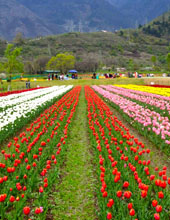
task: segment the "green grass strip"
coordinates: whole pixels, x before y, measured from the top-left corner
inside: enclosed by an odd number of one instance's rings
[[[80,94],[79,102],[75,117],[73,122],[71,131],[69,141],[67,141],[68,149],[65,156],[65,162],[61,170],[60,176],[61,180],[60,184],[56,184],[55,188],[55,192],[53,193],[54,199],[53,210],[52,208],[51,213],[54,219],[63,220],[79,220],[77,219],[85,220],[89,219],[93,220],[97,219],[96,212],[95,186],[97,181],[95,175],[93,160],[93,156],[91,152],[91,147],[88,140],[87,126],[86,105],[84,93],[84,88]]]

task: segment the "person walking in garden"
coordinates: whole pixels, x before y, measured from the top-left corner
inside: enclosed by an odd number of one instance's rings
[[[50,72],[48,75],[48,80],[50,80]]]

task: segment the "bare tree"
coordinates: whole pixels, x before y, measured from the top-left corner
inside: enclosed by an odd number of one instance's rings
[[[89,55],[87,56],[86,56],[81,60],[83,61],[77,61],[75,65],[75,67],[78,71],[83,72],[95,72],[98,68],[99,64],[99,60],[97,60],[95,56]]]
[[[29,61],[28,61],[24,63],[24,72],[30,74],[34,73],[34,70],[33,63]]]
[[[46,68],[46,66],[48,62],[50,59],[50,57],[46,56],[42,56],[38,57],[38,58],[34,60],[33,64],[33,68],[35,73],[42,73]]]

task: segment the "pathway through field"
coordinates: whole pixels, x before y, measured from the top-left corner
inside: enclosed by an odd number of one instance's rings
[[[93,162],[93,156],[91,152],[92,147],[90,145],[88,139],[87,127],[86,106],[85,98],[84,93],[83,87],[81,92],[78,106],[71,133],[71,138],[69,138],[68,149],[66,155],[65,164],[61,171],[61,183],[55,186],[54,198],[55,204],[54,208],[51,212],[53,219],[62,220],[79,220],[89,220],[87,219],[93,220],[97,219],[96,212],[96,205],[95,190],[96,180]]]

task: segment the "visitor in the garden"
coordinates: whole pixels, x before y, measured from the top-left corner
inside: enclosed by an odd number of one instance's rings
[[[48,75],[48,80],[50,80],[50,72]]]
[[[96,73],[93,73],[92,79],[96,79]]]
[[[26,89],[30,89],[30,81],[28,79],[26,82]]]

